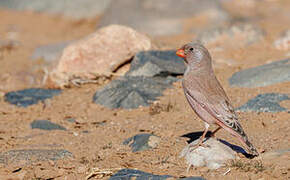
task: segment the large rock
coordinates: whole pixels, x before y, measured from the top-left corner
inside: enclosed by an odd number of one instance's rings
[[[74,1],[68,0],[1,0],[0,3],[0,7],[5,8],[7,8],[17,10],[23,10],[39,12],[44,12],[46,13],[62,15],[67,17],[77,19],[90,18],[94,18],[98,15],[102,14],[109,4],[110,4],[111,0],[72,0]]]
[[[164,90],[172,85],[170,84],[178,79],[170,77],[166,78],[150,78],[135,76],[137,77],[132,77],[126,76],[128,77],[122,77],[116,80],[113,80],[112,82],[96,92],[93,98],[93,100],[95,103],[103,105],[109,108],[121,108],[130,109],[137,108],[140,106],[148,106],[152,101],[156,100],[157,97],[162,95],[163,90]]]
[[[286,100],[290,100],[290,98],[285,94],[271,93],[267,93],[265,94],[261,94],[252,99],[251,99],[245,104],[238,108],[237,109],[238,111],[249,112],[276,112],[287,111],[287,109],[283,107],[281,107],[279,103],[282,101]]]
[[[256,67],[243,70],[239,72],[234,73],[230,79],[229,78],[229,82],[231,86],[246,87],[260,87],[270,85],[277,83],[286,82],[290,81],[290,59],[286,59],[286,60],[277,61],[272,63],[263,65]]]
[[[134,152],[146,150],[157,147],[160,142],[160,137],[156,136],[152,134],[138,134],[134,136],[127,139],[123,142],[124,145],[128,145],[132,148],[132,152]]]
[[[147,106],[158,97],[162,95],[162,91],[167,88],[170,87],[171,83],[177,80],[174,76],[181,75],[185,72],[185,66],[181,58],[180,58],[175,55],[175,51],[145,51],[137,54],[132,61],[130,69],[125,76],[112,82],[101,90],[97,91],[94,97],[94,102],[105,106],[111,108],[123,108],[128,109],[137,108],[140,106]]]
[[[132,27],[137,30],[141,32],[147,33],[151,35],[167,35],[178,34],[183,31],[183,21],[185,18],[189,18],[203,14],[206,14],[206,16],[209,20],[209,25],[214,24],[214,25],[223,23],[229,19],[228,15],[222,8],[219,1],[213,0],[179,0],[178,2],[174,0],[144,0],[140,1],[132,0],[115,0],[104,14],[99,25],[100,26],[106,26],[110,24],[120,24]],[[194,27],[198,28],[197,26]]]
[[[185,66],[181,58],[180,58],[175,55],[175,51],[145,51],[143,52],[139,52],[134,58],[131,64],[130,69],[125,76],[112,82],[101,90],[97,91],[94,97],[94,102],[105,106],[111,108],[123,108],[128,109],[137,108],[140,106],[147,106],[158,97],[162,95],[162,91],[167,88],[170,87],[171,83],[177,80],[174,76],[181,75],[185,72]]]
[[[72,42],[70,41],[64,41],[66,42],[61,42],[50,44],[40,46],[35,49],[32,56],[31,57],[33,60],[42,59],[46,62],[50,63],[50,62],[58,60],[61,56],[64,48]]]
[[[79,79],[82,81],[89,81],[101,76],[110,76],[112,72],[116,70],[119,66],[130,60],[137,52],[148,50],[152,48],[151,40],[144,35],[139,33],[132,29],[124,26],[115,25],[111,25],[101,29],[85,38],[77,41],[65,48],[57,66],[49,75],[47,82],[49,86],[62,88],[69,84],[72,81]]]
[[[130,69],[126,74],[126,76],[145,76],[149,77],[160,76],[167,76],[172,75],[174,76],[183,74],[185,70],[185,66],[183,61],[180,57],[176,56],[176,52],[177,51],[174,50],[170,51],[151,51],[141,52],[137,53],[133,60],[132,60]]]
[[[31,163],[39,161],[50,161],[48,160],[54,161],[66,158],[70,158],[74,155],[70,152],[66,150],[61,149],[57,150],[37,149],[22,149],[20,150],[11,150],[0,154],[0,163],[9,164],[17,163],[21,162],[22,163],[24,162],[28,164]]]
[[[199,142],[199,138],[186,146],[182,151],[180,156],[185,158],[190,167],[191,166],[197,167],[206,166],[210,169],[217,169],[223,166],[228,160],[232,160],[236,158],[236,152],[231,148],[223,143],[219,141],[212,138],[210,138],[204,142],[205,145],[209,145],[209,147],[202,147],[200,146],[193,150],[191,148]]]
[[[262,29],[257,26],[250,24],[236,24],[238,25],[234,25],[227,27],[223,27],[213,28],[206,31],[204,31],[198,34],[197,40],[198,40],[205,44],[211,44],[215,43],[222,44],[227,44],[231,47],[240,47],[253,44],[254,43],[264,38],[265,33]]]
[[[6,93],[4,97],[5,99],[5,101],[20,107],[26,107],[31,105],[36,104],[40,101],[43,101],[61,93],[61,90],[53,89],[44,89],[36,88],[32,88],[30,89],[26,89],[18,91],[10,92]]]

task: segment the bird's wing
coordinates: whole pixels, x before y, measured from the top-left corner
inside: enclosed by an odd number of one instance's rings
[[[185,94],[190,104],[194,101],[196,102],[211,115],[220,122],[229,128],[230,128],[239,134],[245,137],[245,134],[240,124],[233,108],[230,103],[228,98],[225,93],[223,89],[214,75],[212,78],[206,77],[192,77],[184,80],[183,85]]]

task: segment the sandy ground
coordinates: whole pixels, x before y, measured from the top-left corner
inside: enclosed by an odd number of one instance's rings
[[[237,161],[217,170],[210,170],[206,168],[193,168],[187,173],[185,160],[179,158],[179,154],[189,139],[180,136],[194,132],[203,131],[203,124],[190,108],[185,99],[180,82],[176,82],[172,88],[165,91],[164,96],[160,98],[159,104],[166,107],[169,103],[172,107],[167,111],[152,115],[151,111],[155,106],[141,108],[134,110],[111,110],[96,104],[92,103],[93,93],[103,85],[90,84],[77,88],[66,89],[62,94],[51,99],[45,109],[42,103],[26,108],[19,108],[0,100],[0,151],[4,152],[13,149],[36,148],[47,148],[66,149],[74,154],[74,158],[55,162],[40,162],[29,165],[16,164],[12,165],[1,165],[0,172],[0,177],[15,179],[22,176],[26,179],[47,179],[51,178],[60,179],[83,179],[93,171],[111,170],[104,177],[96,176],[90,179],[99,178],[108,179],[108,175],[122,168],[134,168],[156,174],[180,177],[187,176],[202,176],[207,179],[290,179],[290,162],[289,154],[272,159],[264,159],[256,158],[251,160],[244,157]],[[93,32],[98,19],[82,21],[74,21],[53,16],[27,12],[17,12],[5,10],[0,10],[0,23],[0,37],[5,39],[12,34],[15,39],[19,41],[19,45],[11,50],[4,50],[0,59],[0,89],[2,93],[29,87],[40,87],[43,74],[44,61],[32,61],[30,57],[35,47],[44,44],[79,38]],[[255,13],[264,15],[263,20],[256,22],[265,30],[267,34],[264,40],[251,46],[233,49],[229,47],[221,52],[212,52],[213,59],[234,59],[236,66],[224,65],[215,69],[216,74],[235,107],[242,105],[249,99],[259,94],[270,92],[289,93],[290,83],[282,83],[260,88],[236,88],[230,87],[227,80],[233,73],[243,69],[286,58],[288,52],[276,50],[272,45],[273,40],[290,24],[283,15],[278,14],[274,17],[266,13],[268,8],[263,7],[248,15],[254,17]],[[286,112],[279,113],[238,113],[243,127],[252,141],[260,150],[265,152],[289,148],[290,128],[289,123],[290,114]],[[124,140],[136,134],[143,133],[152,133],[161,137],[161,143],[157,148],[142,152],[132,153],[127,146],[121,145]],[[35,119],[47,119],[67,127],[68,131],[51,131],[31,130],[29,124]],[[193,35],[186,32],[182,35],[167,37],[155,37],[155,41],[165,45],[169,48],[176,48],[192,39]],[[242,145],[225,131],[221,131],[216,135],[220,138],[237,145]],[[70,123],[64,119],[71,118],[76,118],[76,123]],[[282,105],[290,109],[290,101],[284,101]],[[230,169],[227,175],[222,175]],[[194,24],[194,20],[187,22]],[[289,7],[289,3],[284,6]],[[21,170],[13,172],[20,168]]]

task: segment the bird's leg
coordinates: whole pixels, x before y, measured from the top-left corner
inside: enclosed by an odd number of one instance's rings
[[[189,164],[187,168],[186,173],[188,174],[190,169],[192,165],[193,164]]]
[[[207,133],[209,128],[209,124],[205,122],[205,129],[201,137],[197,146],[208,147],[210,146],[203,144],[203,141]]]
[[[222,128],[220,126],[212,132],[210,136],[211,136],[211,137],[216,139],[215,134]]]
[[[203,144],[203,141],[207,133],[209,128],[209,124],[205,122],[205,129],[202,135],[199,140],[198,144],[196,145],[190,145],[190,151],[192,151],[200,146],[205,147],[203,148],[209,147],[211,146]]]

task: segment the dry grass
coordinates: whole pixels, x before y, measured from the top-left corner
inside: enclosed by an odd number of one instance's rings
[[[240,170],[244,172],[256,172],[254,173],[262,172],[266,169],[261,160],[254,160],[254,161],[252,160],[248,162],[245,162],[241,160],[233,160],[235,161],[231,161],[230,166],[231,167],[236,168],[234,169]]]
[[[170,102],[169,102],[166,104],[161,104],[158,102],[154,102],[149,108],[149,114],[152,115],[160,114],[162,112],[170,112],[173,108],[174,107],[172,103]]]

